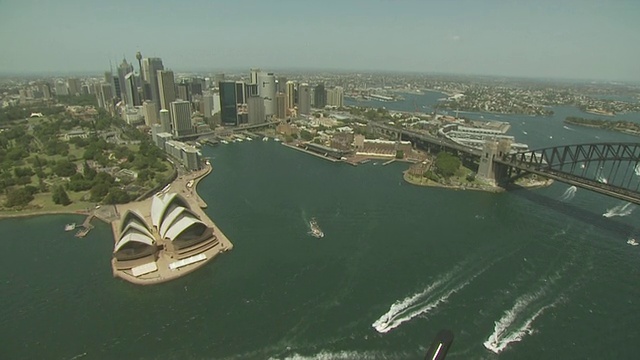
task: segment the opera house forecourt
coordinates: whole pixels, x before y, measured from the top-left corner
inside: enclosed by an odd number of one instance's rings
[[[118,206],[119,213],[122,214],[120,220],[112,223],[115,241],[112,262],[114,276],[119,277],[130,282],[143,285],[165,282],[186,274],[200,267],[220,253],[232,249],[232,244],[207,216],[197,204],[196,196],[191,187],[185,188],[180,193],[174,192],[154,195],[151,199]],[[183,183],[179,178],[172,186]]]

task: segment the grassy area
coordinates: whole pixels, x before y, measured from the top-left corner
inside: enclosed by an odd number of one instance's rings
[[[25,208],[19,209],[8,209],[0,208],[0,217],[6,216],[25,215],[32,215],[48,213],[54,213],[58,212],[62,213],[69,212],[78,212],[90,210],[95,207],[95,203],[81,200],[89,191],[85,191],[83,192],[67,192],[72,202],[72,203],[66,206],[58,205],[53,202],[51,193],[40,193],[34,195],[34,199]],[[0,196],[0,203],[4,203],[5,199],[5,196]]]

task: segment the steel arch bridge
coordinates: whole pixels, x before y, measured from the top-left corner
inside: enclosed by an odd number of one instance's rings
[[[500,159],[494,159],[497,163],[507,167],[506,172],[508,180],[512,180],[526,173],[536,174],[579,187],[636,204],[640,204],[640,143],[595,143],[593,144],[581,144],[553,147],[508,154]]]

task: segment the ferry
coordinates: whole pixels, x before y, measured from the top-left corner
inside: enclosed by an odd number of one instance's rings
[[[65,231],[71,231],[75,229],[76,227],[76,223],[69,223],[71,224],[66,224],[64,228]]]
[[[310,230],[309,234],[317,238],[322,238],[324,237],[324,233],[323,232],[320,228],[315,218],[312,218],[309,224],[311,230]]]
[[[634,246],[638,246],[640,244],[634,239],[632,238],[627,241],[627,244]]]

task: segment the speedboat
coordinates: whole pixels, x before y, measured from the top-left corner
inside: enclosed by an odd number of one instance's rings
[[[315,218],[312,218],[310,222],[309,221],[310,229],[310,235],[311,235],[317,238],[322,238],[324,237],[324,233],[323,232],[320,228]]]
[[[71,224],[66,224],[64,228],[65,231],[71,231],[75,229],[76,227],[76,223],[69,223]]]
[[[638,246],[640,244],[634,239],[632,238],[627,241],[627,244],[634,246]]]

